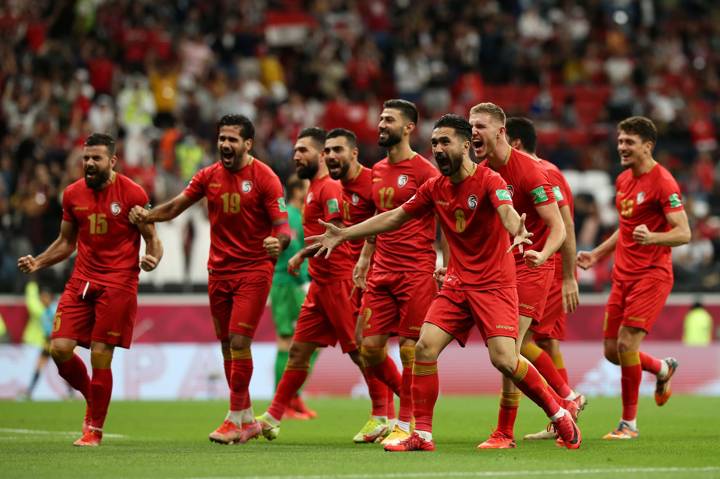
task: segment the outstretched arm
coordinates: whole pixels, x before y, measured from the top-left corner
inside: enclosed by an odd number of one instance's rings
[[[529,233],[525,227],[525,214],[519,215],[512,205],[508,204],[502,204],[496,209],[505,229],[514,237],[513,242],[508,250],[508,252],[517,246],[521,254],[523,252],[524,244],[532,245],[532,241],[529,239],[533,234]]]
[[[362,222],[346,228],[340,228],[332,224],[320,221],[326,228],[326,232],[321,235],[312,236],[306,238],[306,242],[312,243],[310,248],[317,251],[314,256],[318,256],[324,253],[327,258],[333,249],[345,241],[363,238],[369,236],[375,235],[400,228],[404,223],[413,218],[401,206],[394,209],[372,217]]]
[[[129,219],[131,223],[136,224],[147,223],[164,222],[175,218],[189,207],[195,202],[183,193],[180,193],[174,198],[150,210],[148,210],[140,206],[133,207],[129,214]]]
[[[36,258],[31,255],[24,256],[18,259],[18,268],[23,272],[29,274],[55,264],[69,257],[75,250],[77,242],[78,228],[73,222],[63,220],[61,224],[60,233],[57,239],[42,253]]]
[[[591,251],[580,251],[577,255],[577,265],[581,268],[585,270],[590,268],[599,261],[614,251],[619,237],[619,229],[617,229],[610,237]]]

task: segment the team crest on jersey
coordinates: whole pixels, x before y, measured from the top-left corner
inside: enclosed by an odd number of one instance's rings
[[[248,180],[246,180],[242,182],[241,188],[243,193],[249,193],[252,189],[252,182]]]
[[[313,193],[311,192],[307,194],[306,203],[309,204],[312,202],[313,198]]]
[[[636,202],[638,205],[643,203],[645,199],[645,193],[641,191],[641,192],[638,193],[636,197]]]
[[[359,196],[355,193],[353,193],[351,197],[351,201],[353,205],[357,205],[359,201]]]
[[[507,186],[507,190],[510,194],[511,198],[514,194],[514,189],[512,185],[508,184]]]
[[[119,202],[112,202],[110,206],[111,213],[115,216],[119,215],[121,211],[121,206]]]
[[[472,210],[474,210],[477,206],[478,201],[476,195],[472,194],[467,198],[467,203],[468,207]]]
[[[407,184],[408,180],[408,176],[403,174],[399,176],[397,180],[398,187],[400,188],[404,187]]]

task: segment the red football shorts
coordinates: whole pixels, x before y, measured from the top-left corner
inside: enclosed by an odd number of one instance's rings
[[[51,338],[66,338],[76,340],[82,347],[89,347],[91,342],[99,342],[124,348],[130,348],[137,309],[137,293],[109,286],[101,285],[91,281],[71,277],[67,284],[59,302],[54,321]]]
[[[210,277],[208,284],[208,289],[210,308],[217,338],[222,341],[227,341],[230,334],[253,338],[258,324],[263,314],[272,282],[272,272],[268,273],[249,273],[239,278],[229,279],[215,279]]]
[[[333,346],[339,342],[344,354],[358,349],[354,337],[356,318],[351,298],[353,283],[351,279],[338,279],[331,282],[320,284],[315,281],[311,281],[309,290],[298,317],[293,341],[315,343],[324,346]]]
[[[392,273],[383,272],[379,273],[373,272],[368,280],[367,288],[363,295],[361,313],[365,322],[363,329],[363,337],[389,334],[417,340],[423,322],[431,303],[437,292],[437,284],[431,273],[404,272]]]
[[[619,326],[625,326],[639,328],[649,333],[653,325],[664,306],[673,286],[673,279],[661,279],[648,277],[632,281],[619,281],[613,280],[610,293],[606,307],[603,334],[605,339],[613,339],[618,337]]]
[[[563,307],[562,288],[563,279],[554,279],[550,288],[542,317],[536,326],[534,323],[532,327],[534,339],[549,339],[564,340],[565,336],[565,330],[566,314]]]
[[[550,262],[550,266],[544,266],[532,269],[523,264],[516,265],[517,279],[517,287],[519,302],[519,315],[532,318],[532,325],[530,329],[534,331],[535,327],[543,316],[548,296],[554,277],[554,263]]]
[[[477,326],[485,342],[490,338],[499,336],[517,338],[518,330],[518,304],[517,289],[512,287],[481,291],[473,290],[442,289],[432,303],[425,318],[425,322],[433,324],[454,337],[460,345],[464,347],[472,327]]]

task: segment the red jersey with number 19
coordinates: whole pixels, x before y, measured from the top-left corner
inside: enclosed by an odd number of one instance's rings
[[[636,280],[645,277],[672,280],[673,274],[672,269],[671,246],[641,245],[633,241],[632,234],[637,226],[644,224],[652,232],[664,232],[671,229],[665,214],[683,210],[680,189],[670,172],[660,164],[656,164],[649,172],[635,177],[630,169],[623,171],[616,180],[616,207],[619,214],[619,236],[615,251],[615,264],[613,270],[613,278],[620,281]]]
[[[390,272],[415,271],[434,272],[436,255],[433,245],[435,238],[435,222],[432,212],[427,213],[407,222],[398,230],[377,235],[373,272],[385,271]],[[386,157],[372,167],[372,180],[373,200],[378,213],[389,211],[402,204],[412,197],[420,186],[430,179],[439,175],[438,171],[427,159],[416,153],[412,158],[392,164]]]
[[[327,175],[321,178],[311,180],[310,186],[306,197],[303,215],[303,230],[305,238],[315,235],[320,235],[325,232],[325,228],[318,220],[329,222],[336,220],[342,220],[342,207],[343,189],[340,182],[332,179]],[[350,280],[355,261],[349,244],[344,243],[333,250],[329,258],[310,256],[309,261],[309,274],[312,280],[319,284],[327,283],[337,278]]]
[[[513,205],[506,183],[500,175],[488,168],[478,167],[474,173],[458,184],[452,183],[449,178],[442,176],[431,179],[421,186],[413,197],[401,206],[410,216],[419,217],[433,212],[437,213],[450,247],[451,254],[443,289],[484,290],[516,286],[516,270],[512,255],[506,252],[510,245],[509,235],[505,229],[496,210],[502,204]]]
[[[510,155],[507,163],[496,170],[504,179],[511,194],[514,206],[519,214],[526,214],[525,226],[529,232],[533,233],[532,239],[533,244],[525,248],[539,251],[543,249],[549,233],[549,229],[537,212],[535,207],[550,204],[555,201],[547,175],[539,160],[515,149],[511,149]],[[523,255],[516,249],[514,254],[517,265],[524,263]],[[552,267],[553,262],[547,262],[540,268]],[[491,168],[486,159],[479,165]]]
[[[142,188],[124,175],[115,172],[114,180],[99,192],[88,187],[83,179],[74,182],[65,189],[62,200],[63,214],[63,221],[72,222],[78,229],[78,253],[72,277],[102,285],[115,287],[135,292],[138,284],[139,265],[140,234],[137,227],[129,222],[128,213],[135,206],[147,206],[148,196]]]
[[[263,247],[263,240],[274,233],[285,233],[289,238],[290,232],[287,223],[287,212],[281,183],[271,168],[253,157],[250,163],[234,173],[217,162],[197,172],[184,191],[185,196],[196,202],[204,196],[208,201],[208,210],[211,227],[211,243],[208,264],[208,272],[213,278],[224,279],[233,279],[241,276],[249,271],[272,273],[275,261],[268,255]]]
[[[362,165],[359,174],[354,178],[346,182],[342,181],[343,195],[342,215],[344,224],[348,226],[359,223],[371,217],[375,214],[375,206],[372,196],[372,171]],[[352,251],[352,257],[356,259],[359,257],[365,240],[362,239],[348,242]]]

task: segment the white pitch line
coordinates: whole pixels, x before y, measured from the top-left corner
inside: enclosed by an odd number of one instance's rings
[[[464,478],[505,477],[528,476],[555,476],[615,474],[636,473],[691,473],[696,474],[720,472],[720,467],[707,466],[694,468],[678,467],[643,467],[592,469],[537,470],[499,471],[474,471],[460,472],[456,471],[440,472],[423,472],[413,473],[409,472],[401,473],[355,474],[299,475],[295,474],[289,475],[236,476],[198,477],[192,479],[232,479],[240,477],[247,479],[287,479],[291,478],[300,479],[390,479],[447,477]]]
[[[25,434],[29,435],[33,434],[38,435],[47,435],[70,436],[76,436],[80,433],[77,431],[56,431],[38,430],[26,429],[4,428],[0,428],[0,433],[6,433]],[[105,438],[127,438],[127,436],[119,434],[104,433],[103,436]]]

